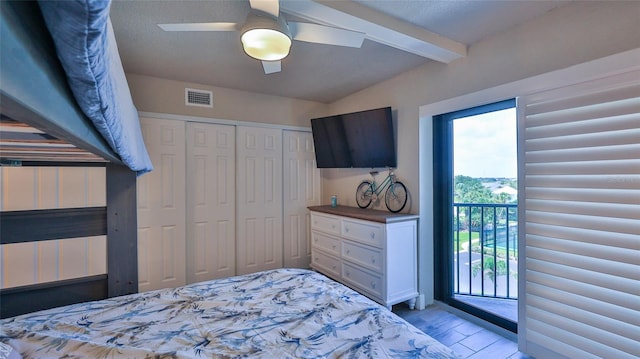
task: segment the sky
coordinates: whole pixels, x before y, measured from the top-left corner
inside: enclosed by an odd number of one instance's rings
[[[454,175],[463,175],[478,178],[484,177],[511,178],[517,178],[517,141],[516,112],[515,108],[514,108],[453,120],[454,142]]]

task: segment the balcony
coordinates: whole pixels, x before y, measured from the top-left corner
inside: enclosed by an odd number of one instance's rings
[[[453,212],[454,219],[453,234],[453,259],[454,295],[456,299],[511,320],[517,323],[518,273],[517,260],[518,256],[517,237],[517,204],[484,204],[454,203]]]

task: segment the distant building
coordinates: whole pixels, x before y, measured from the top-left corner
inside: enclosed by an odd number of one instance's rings
[[[509,186],[503,186],[492,191],[492,193],[497,195],[502,193],[506,193],[512,196],[517,196],[518,191],[515,189]]]
[[[510,202],[513,202],[517,200],[518,191],[512,187],[504,184],[504,182],[498,181],[494,181],[490,182],[483,182],[482,184],[485,188],[489,189],[492,193],[497,196],[503,193],[509,194],[510,198]]]
[[[516,201],[518,192],[517,190],[509,186],[502,186],[491,191],[495,195],[499,195],[503,193],[510,195],[510,201]]]

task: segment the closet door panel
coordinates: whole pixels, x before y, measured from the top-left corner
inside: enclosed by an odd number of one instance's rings
[[[320,173],[316,166],[312,134],[307,132],[284,130],[283,135],[283,213],[284,267],[309,268],[311,257],[309,214],[307,206],[320,205]]]
[[[282,231],[282,130],[256,127],[238,126],[237,130],[237,196],[237,273],[242,274],[282,267],[283,262],[282,249],[283,244]]]
[[[146,145],[154,166],[153,171],[138,178],[137,187],[139,279],[139,290],[144,291],[186,285],[185,263],[185,123],[181,121],[141,118],[141,125]]]
[[[235,233],[235,126],[200,123],[187,123],[187,130],[187,263],[187,281],[190,283],[235,275],[236,258]]]

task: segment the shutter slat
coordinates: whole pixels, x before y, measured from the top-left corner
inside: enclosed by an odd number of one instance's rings
[[[640,255],[640,250],[630,250],[620,254],[619,248],[606,245],[580,242],[581,241],[535,235],[529,234],[527,237],[528,245],[537,248],[542,248],[558,252],[564,252],[584,256],[590,256],[595,258],[618,262],[636,266]],[[640,271],[640,267],[637,267],[638,271]]]
[[[629,130],[637,129],[640,118],[640,108],[638,112],[622,116],[603,118],[599,118],[573,122],[527,128],[525,132],[525,139],[529,140],[532,139],[552,137],[579,135],[595,133],[602,133]],[[527,120],[529,119],[527,115]]]
[[[595,94],[605,93],[609,91],[613,91],[639,85],[638,79],[640,78],[640,69],[637,69],[605,77],[598,80],[594,80],[588,83],[551,89],[533,94],[527,96],[526,101],[527,106],[548,102],[561,101],[561,100],[574,98],[577,96],[589,96]],[[637,92],[634,96],[633,94],[629,97],[638,97]]]
[[[633,219],[640,219],[640,205],[611,203],[561,201],[528,199],[526,201],[527,210],[531,210],[540,212],[542,211],[550,213],[562,213],[594,216]]]
[[[616,94],[609,94],[601,93],[595,94],[593,98],[585,97],[581,97],[529,105],[527,108],[527,116],[532,119],[531,126],[533,127],[541,125],[574,121],[578,119],[597,118],[603,118],[613,116],[624,113],[634,113],[640,105],[640,100],[634,98],[640,91],[640,86],[632,86],[616,90]]]
[[[543,92],[527,96],[526,108],[528,113],[532,114],[537,113],[554,111],[557,107],[562,108],[580,107],[588,104],[608,102],[628,98],[638,98],[640,84],[637,82],[640,77],[640,71],[635,70],[623,75],[612,76],[601,80],[597,80],[590,84],[571,86]],[[590,86],[596,82],[600,83],[596,86]],[[553,106],[559,104],[559,106]]]
[[[607,260],[599,257],[585,256],[541,248],[527,246],[527,256],[534,259],[543,260],[552,263],[562,264],[573,267],[590,271],[628,278],[636,281],[640,281],[640,268],[636,265]]]
[[[534,307],[527,311],[532,318],[549,325],[553,327],[561,337],[573,337],[570,339],[580,342],[580,348],[591,354],[597,355],[602,358],[634,358],[636,351],[634,341],[614,335],[610,333],[568,318],[564,315],[550,312]]]
[[[526,196],[529,199],[538,199],[559,200],[570,201],[593,202],[608,203],[631,204],[638,204],[638,199],[632,196],[636,194],[633,190],[617,189],[610,188],[606,189],[574,188],[539,188],[531,187],[527,189]]]
[[[580,241],[586,243],[601,244],[619,248],[622,253],[628,250],[638,250],[640,245],[635,234],[616,233],[606,232],[582,228],[574,228],[561,225],[560,226],[548,224],[543,224],[530,222],[526,224],[528,229],[527,235],[536,235],[555,238]]]
[[[640,236],[640,230],[639,221],[634,219],[616,218],[611,217],[605,218],[601,218],[598,216],[577,215],[565,213],[552,213],[541,211],[526,210],[527,222],[562,226],[572,228],[587,229],[617,233],[623,233]]]
[[[565,331],[560,331],[556,328],[545,323],[531,318],[527,323],[528,330],[526,335],[529,340],[537,344],[540,343],[544,343],[543,347],[563,355],[567,358],[596,359],[602,359],[601,357],[587,352],[579,347],[573,346],[567,344],[567,337],[572,334]],[[579,341],[583,342],[582,338],[571,336],[572,342]],[[584,343],[578,343],[579,345]]]
[[[628,308],[634,311],[640,311],[640,304],[637,299],[636,295],[598,286],[588,283],[581,282],[570,279],[564,278],[538,271],[530,270],[527,273],[528,282],[534,283],[553,288],[557,290],[563,290],[576,295],[592,298],[606,304],[613,305],[619,307]],[[597,318],[595,321],[605,325],[603,318]],[[619,326],[621,322],[619,322],[611,324],[614,326]],[[585,320],[592,320],[591,317]],[[628,318],[634,318],[633,316]]]
[[[557,263],[549,262],[543,259],[539,260],[530,257],[527,264],[527,273],[534,272],[544,273],[558,278],[559,282],[565,279],[573,280],[579,282],[593,285],[597,287],[618,292],[624,295],[632,295],[637,297],[637,281],[630,279],[591,271]]]
[[[610,181],[611,175],[636,175],[640,176],[640,159],[629,159],[619,160],[613,159],[609,160],[564,162],[560,160],[551,162],[543,162],[538,158],[535,160],[527,163],[525,167],[527,172],[532,175],[606,175],[605,181]],[[527,154],[527,160],[531,157]]]
[[[637,325],[621,321],[609,321],[609,317],[605,316],[570,305],[565,304],[564,301],[589,300],[589,298],[571,295],[569,298],[562,296],[562,290],[540,286],[541,288],[545,288],[548,292],[555,291],[556,295],[563,302],[553,301],[531,294],[531,306],[547,314],[551,314],[555,320],[568,317],[569,321],[563,321],[562,325],[566,328],[572,328],[579,327],[586,338],[600,340],[604,344],[610,347],[624,342],[624,346],[620,348],[628,353],[633,350],[633,339],[623,335],[633,332]],[[601,303],[593,303],[597,306]]]
[[[527,175],[525,179],[525,183],[527,187],[571,188],[578,188],[601,189],[605,190],[610,189],[628,190],[628,195],[632,198],[639,198],[640,194],[635,190],[640,190],[640,175],[625,174],[625,175],[618,174],[606,175],[565,175]]]
[[[625,159],[635,160],[640,164],[640,136],[637,143],[614,146],[571,148],[572,149],[557,149],[533,151],[527,152],[527,163],[545,162],[561,162],[584,161],[618,160]],[[640,174],[640,169],[635,171]]]
[[[530,318],[527,322],[527,327],[532,329],[527,330],[527,337],[536,343],[544,343],[542,346],[551,350],[568,358],[593,359],[602,359],[602,356],[593,353],[594,350],[598,350],[598,343],[580,336],[571,331],[563,330],[553,325],[547,323],[549,320],[539,313],[533,312],[531,314],[539,314],[534,318]],[[566,343],[573,343],[571,345]]]
[[[619,145],[638,144],[640,141],[640,128],[635,128],[619,131],[606,131],[594,133],[582,134],[567,136],[557,136],[526,140],[526,146],[529,151],[555,150],[560,149],[576,149],[594,147],[601,147]]]

